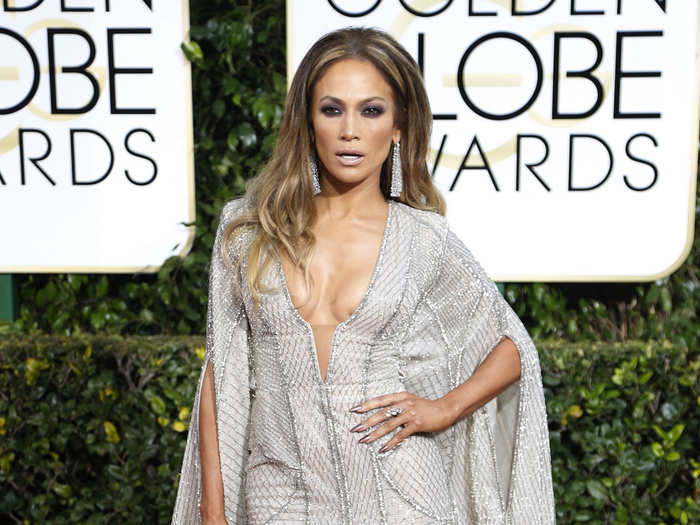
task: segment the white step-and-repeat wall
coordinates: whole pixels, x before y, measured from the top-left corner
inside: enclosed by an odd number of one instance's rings
[[[1,0],[0,5],[0,273],[85,271],[112,272],[155,271],[168,256],[187,253],[194,234],[191,224],[195,218],[190,67],[180,48],[189,30],[189,0],[156,1],[144,0]]]

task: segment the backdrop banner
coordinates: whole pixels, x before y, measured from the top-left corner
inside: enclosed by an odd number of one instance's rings
[[[312,43],[325,33],[346,26],[371,26],[387,30],[413,54],[422,70],[433,110],[433,131],[428,164],[437,185],[447,198],[449,222],[494,279],[504,281],[649,281],[669,274],[681,265],[692,247],[697,173],[699,80],[698,2],[671,2],[652,0],[287,0],[288,79]]]
[[[0,272],[122,272],[155,271],[168,256],[188,253],[194,233],[195,212],[190,67],[180,48],[189,30],[189,0],[160,2],[149,0],[0,0]]]

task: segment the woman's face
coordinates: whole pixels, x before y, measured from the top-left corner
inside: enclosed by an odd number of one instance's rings
[[[389,153],[392,142],[399,142],[400,132],[396,125],[395,104],[392,90],[375,66],[368,61],[355,59],[344,59],[330,66],[317,82],[313,90],[312,105],[312,122],[316,151],[324,169],[324,178],[340,192],[345,191],[361,184],[374,185],[378,188],[381,168]]]

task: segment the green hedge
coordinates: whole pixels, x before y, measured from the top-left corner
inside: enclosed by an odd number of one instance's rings
[[[131,337],[126,339],[103,337],[69,338],[44,337],[20,339],[6,337],[0,343],[0,522],[76,524],[169,523],[175,489],[175,481],[184,449],[184,432],[195,390],[198,373],[197,349],[203,344],[202,338]]]
[[[17,337],[0,339],[0,523],[75,523],[88,524],[169,523],[190,410],[203,352],[203,337]],[[670,343],[632,342],[622,345],[539,341],[539,346],[548,405],[558,523],[700,523],[698,496],[700,489],[700,353]]]

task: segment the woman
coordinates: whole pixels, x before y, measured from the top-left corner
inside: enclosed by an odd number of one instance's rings
[[[352,28],[334,32],[317,41],[302,61],[291,85],[275,153],[260,175],[252,180],[244,197],[229,203],[222,213],[211,266],[206,352],[191,423],[172,523],[258,523],[508,523],[526,524],[553,523],[554,514],[546,417],[537,353],[525,329],[471,254],[445,224],[445,205],[425,166],[432,117],[418,67],[407,52],[389,36],[377,30]]]

